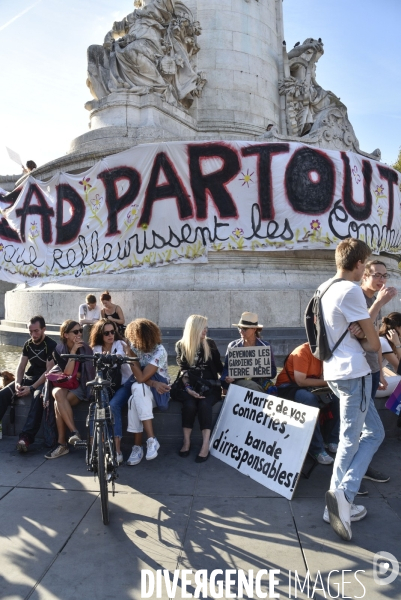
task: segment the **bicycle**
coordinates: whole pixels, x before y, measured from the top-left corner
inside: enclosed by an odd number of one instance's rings
[[[86,448],[86,462],[89,471],[93,471],[99,480],[102,518],[104,524],[109,525],[108,488],[109,483],[112,487],[112,495],[115,496],[115,481],[118,476],[117,470],[118,466],[114,441],[114,419],[109,402],[109,395],[106,388],[111,387],[111,382],[103,377],[103,370],[108,367],[118,366],[124,363],[138,361],[138,358],[123,356],[115,354],[105,354],[95,353],[91,355],[75,354],[62,355],[63,357],[77,360],[82,363],[88,360],[93,360],[97,375],[94,380],[88,382],[87,386],[93,386],[94,401],[90,405],[86,425],[88,429],[87,441],[79,441],[74,444],[75,447]],[[93,424],[93,430],[91,433],[91,424]]]

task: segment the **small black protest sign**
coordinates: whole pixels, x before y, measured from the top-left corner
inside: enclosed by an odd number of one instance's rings
[[[271,378],[271,350],[270,346],[253,346],[251,347],[236,347],[228,350],[228,376],[235,379],[246,378]]]

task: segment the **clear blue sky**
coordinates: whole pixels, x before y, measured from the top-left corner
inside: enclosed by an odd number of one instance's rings
[[[19,173],[18,166],[7,157],[5,145],[19,152],[23,161],[32,159],[41,164],[65,154],[73,138],[87,131],[89,113],[82,106],[91,97],[86,86],[86,49],[91,44],[101,42],[114,21],[133,11],[133,0],[0,0],[0,70],[1,84],[0,107],[0,174]],[[317,66],[317,80],[321,86],[335,92],[348,107],[349,115],[362,149],[369,152],[381,147],[384,162],[390,163],[396,160],[401,142],[401,70],[399,66],[400,46],[401,0],[287,0],[283,0],[285,35],[288,49],[308,37],[323,38],[325,53]]]

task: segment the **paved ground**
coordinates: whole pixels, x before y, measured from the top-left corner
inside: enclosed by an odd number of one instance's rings
[[[371,600],[386,598],[401,598],[401,574],[392,584],[380,585],[373,580],[372,560],[375,553],[385,550],[401,560],[401,481],[400,477],[401,441],[394,439],[386,441],[374,459],[373,466],[391,475],[391,482],[384,484],[366,483],[370,494],[362,500],[368,510],[368,517],[353,526],[353,540],[349,543],[342,542],[322,519],[323,499],[330,477],[330,467],[318,466],[308,480],[301,478],[294,499],[289,502],[212,457],[204,464],[195,464],[196,447],[187,459],[180,459],[174,446],[162,446],[158,459],[134,467],[122,466],[116,496],[111,499],[111,523],[107,528],[102,524],[97,483],[86,470],[83,451],[76,450],[56,461],[45,461],[40,445],[23,457],[14,451],[16,438],[8,437],[0,441],[0,597],[9,600],[28,598],[45,600],[87,598],[124,600],[141,598],[141,570],[178,569],[201,570],[227,569],[252,571],[278,569],[276,591],[283,598],[331,597],[364,598]],[[303,584],[307,569],[311,573],[309,594],[294,590],[293,574],[296,569]],[[182,579],[178,580],[176,595],[168,595],[164,581],[159,596],[156,589],[148,598],[182,598]],[[187,590],[188,594],[195,594],[196,585],[193,574]],[[207,598],[238,597],[219,594],[209,589]],[[263,576],[261,593],[268,591],[267,579]],[[291,594],[289,590],[289,569],[292,573]],[[263,597],[255,591],[253,596],[244,593],[244,597]]]

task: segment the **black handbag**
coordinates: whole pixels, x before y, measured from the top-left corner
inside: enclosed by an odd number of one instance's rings
[[[182,384],[182,379],[183,375],[179,370],[178,372],[175,381],[171,384],[170,391],[170,400],[177,401],[181,400],[180,399],[180,394],[184,389],[183,382]]]

